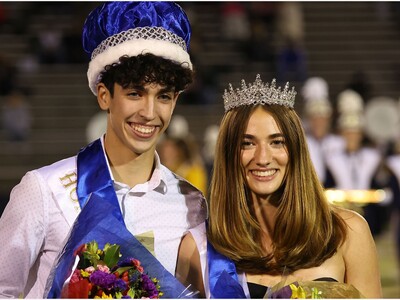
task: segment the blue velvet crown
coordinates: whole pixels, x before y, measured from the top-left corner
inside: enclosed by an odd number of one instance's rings
[[[191,69],[193,68],[188,51],[191,34],[191,27],[187,16],[180,6],[172,2],[107,2],[93,10],[86,19],[83,29],[82,41],[84,50],[91,58],[87,74],[90,88],[95,95],[97,94],[96,87],[100,79],[105,66],[117,62],[122,55],[133,56],[145,53],[150,53],[176,62]]]
[[[189,21],[185,13],[180,6],[172,2],[107,2],[92,11],[87,18],[84,24],[82,40],[84,51],[91,56],[92,52],[99,46],[101,42],[114,35],[134,28],[149,27],[161,27],[183,39],[186,45],[186,50],[188,52],[191,34],[191,29]]]

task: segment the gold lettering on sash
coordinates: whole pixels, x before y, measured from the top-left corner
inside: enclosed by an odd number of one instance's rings
[[[77,194],[76,194],[77,174],[76,172],[72,172],[65,175],[65,176],[60,178],[61,183],[64,187],[70,191],[70,199],[76,204],[78,201]],[[76,206],[75,209],[77,210]],[[72,190],[71,188],[72,186]]]
[[[77,176],[76,172],[72,172],[72,173],[67,174],[63,177],[60,178],[60,180],[63,186],[66,188],[72,185],[77,183]]]

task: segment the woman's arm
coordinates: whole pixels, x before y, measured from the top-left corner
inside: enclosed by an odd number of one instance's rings
[[[354,286],[367,298],[382,298],[382,291],[380,279],[380,272],[379,268],[377,250],[367,222],[363,217],[352,211],[344,210],[340,213],[348,226],[348,236],[342,248],[346,269],[345,282]]]
[[[200,257],[195,240],[193,238],[191,233],[184,236],[179,247],[176,274],[177,279],[181,281],[185,286],[191,285],[200,292],[200,297],[205,299],[205,294],[201,268]]]

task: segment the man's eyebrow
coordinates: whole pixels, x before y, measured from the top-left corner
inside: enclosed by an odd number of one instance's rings
[[[129,89],[133,89],[144,92],[148,91],[148,89],[143,86],[145,85],[135,84],[137,85],[133,84],[126,87]],[[171,92],[175,93],[175,88],[171,86],[167,86],[162,88],[158,91],[159,94],[163,93],[167,93]]]
[[[160,89],[159,93],[166,93],[173,92],[173,93],[175,92],[175,88],[170,86],[166,86],[168,87],[165,87],[161,89]]]

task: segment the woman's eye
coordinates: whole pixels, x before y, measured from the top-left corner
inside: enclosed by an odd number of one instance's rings
[[[272,143],[273,145],[278,146],[283,146],[285,145],[285,141],[283,139],[279,139],[277,140],[273,140]]]
[[[253,145],[253,142],[251,141],[243,141],[241,145],[243,149],[244,148],[247,148]]]

